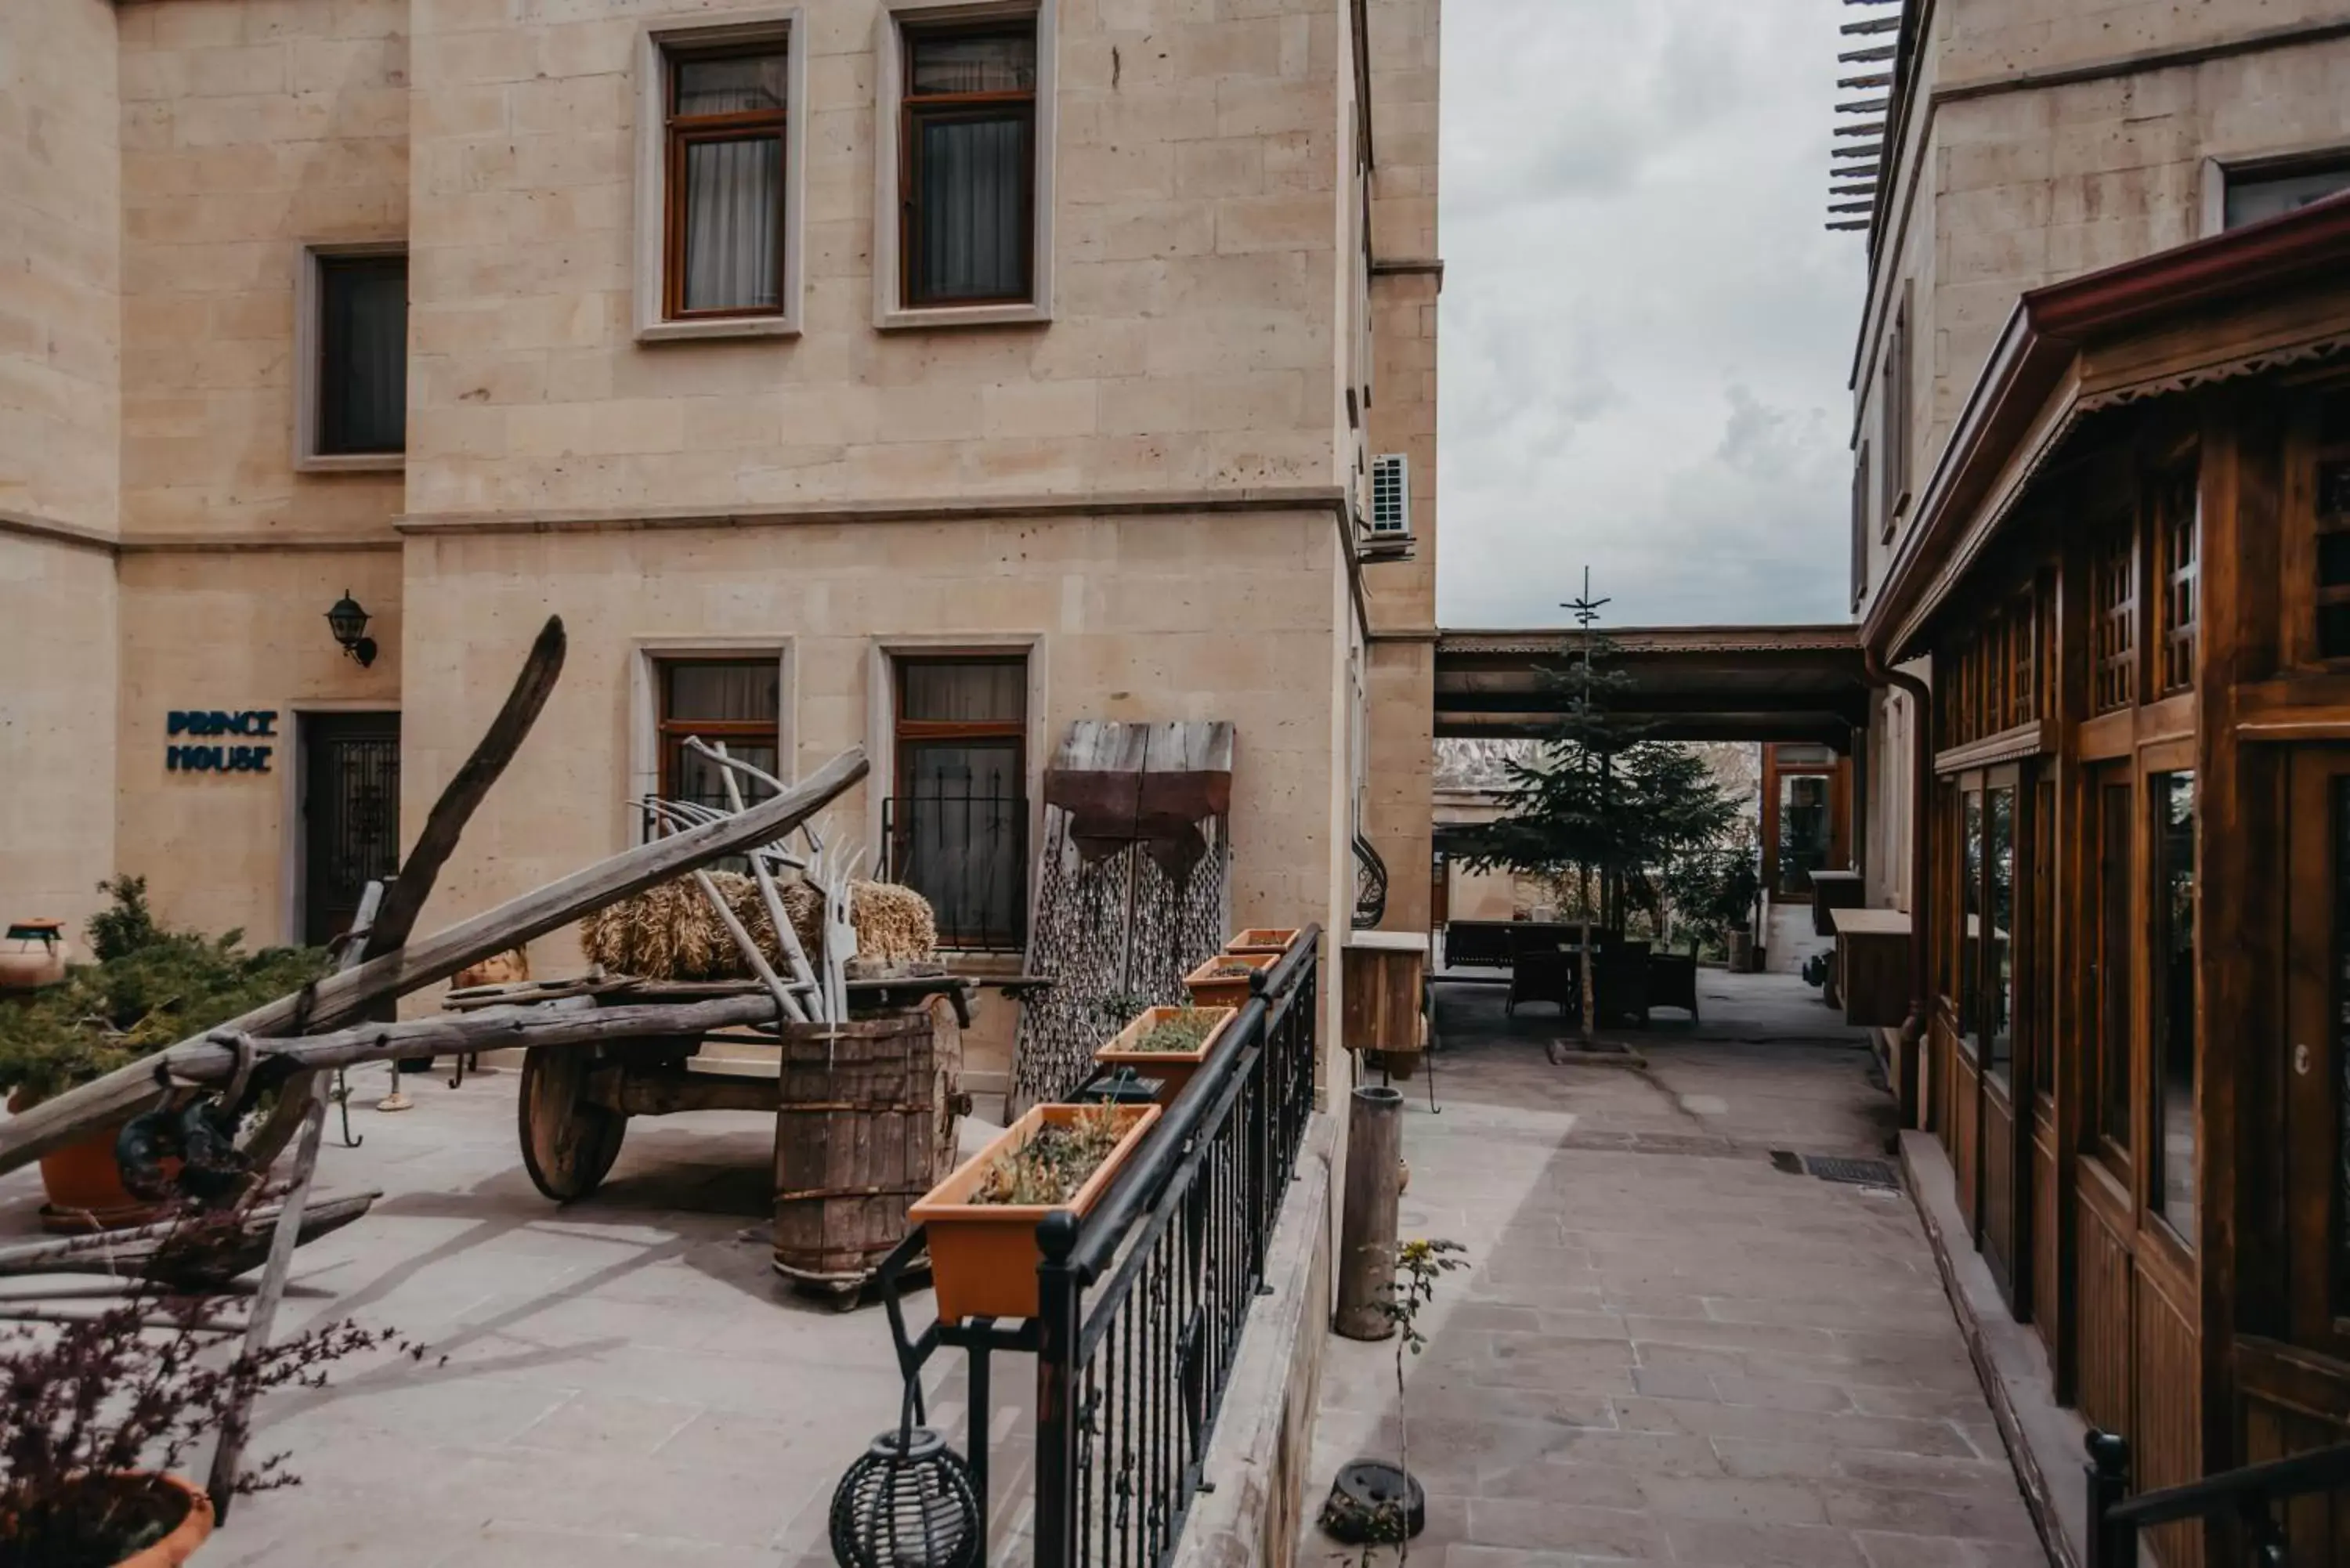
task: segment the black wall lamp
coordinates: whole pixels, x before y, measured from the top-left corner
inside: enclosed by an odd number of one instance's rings
[[[370,666],[378,651],[375,640],[364,635],[369,615],[350,595],[347,588],[345,595],[325,614],[335,639],[347,654],[363,668]]]

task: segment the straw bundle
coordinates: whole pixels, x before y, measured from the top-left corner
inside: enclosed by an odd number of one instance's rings
[[[746,979],[749,973],[724,927],[692,879],[685,878],[663,884],[584,918],[579,928],[583,951],[589,960],[614,972],[666,980]],[[860,958],[889,965],[930,959],[936,953],[935,920],[927,900],[912,890],[892,884],[856,880],[850,887],[851,923],[858,935]],[[786,961],[756,884],[747,875],[712,872],[713,885],[772,964],[781,971]],[[780,888],[780,896],[803,950],[814,961],[819,950],[822,899],[816,888],[795,880]]]

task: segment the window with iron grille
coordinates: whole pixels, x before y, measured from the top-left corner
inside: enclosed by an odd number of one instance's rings
[[[1410,533],[1408,454],[1387,454],[1377,457],[1373,462],[1370,531],[1375,535],[1405,535]]]
[[[1025,940],[1027,804],[1024,796],[1027,667],[1024,655],[901,657],[895,661],[895,787],[885,806],[884,832],[890,877],[921,893],[932,905],[942,946],[966,950],[1017,950]]]
[[[2317,657],[2326,659],[2350,659],[2350,392],[2334,392],[2319,400],[2317,411],[2317,438],[2313,481],[2315,511],[2314,572],[2314,639]]]

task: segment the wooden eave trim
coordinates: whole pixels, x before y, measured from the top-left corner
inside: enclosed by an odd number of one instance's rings
[[[1937,753],[1933,768],[1938,776],[2009,762],[2054,751],[2054,727],[2044,720],[2013,727],[1970,742]]]
[[[403,546],[396,535],[287,535],[256,532],[108,535],[78,525],[18,513],[0,512],[0,535],[30,538],[90,551],[116,559],[138,556],[227,554],[361,553],[398,552]]]

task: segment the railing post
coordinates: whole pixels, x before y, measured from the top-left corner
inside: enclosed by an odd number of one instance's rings
[[[1078,1238],[1077,1220],[1067,1210],[1055,1210],[1039,1222],[1037,1235],[1043,1258],[1038,1266],[1039,1297],[1034,1534],[1035,1568],[1070,1568],[1074,1564],[1078,1443],[1077,1412],[1074,1408],[1076,1386],[1080,1282],[1070,1258]]]
[[[2129,1495],[2129,1449],[2122,1436],[2092,1428],[2085,1441],[2089,1459],[2087,1469],[2086,1568],[2137,1568],[2137,1531],[2132,1523],[2109,1520],[2108,1511]]]

